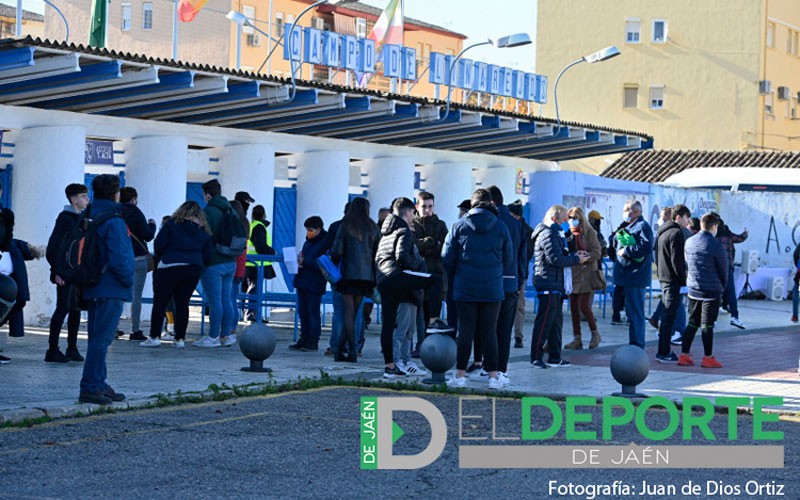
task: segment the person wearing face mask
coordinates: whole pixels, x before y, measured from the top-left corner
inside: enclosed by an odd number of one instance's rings
[[[569,296],[573,333],[573,341],[563,347],[567,349],[574,349],[578,350],[583,348],[580,316],[582,315],[587,319],[591,334],[589,348],[593,349],[599,346],[601,339],[597,329],[597,324],[591,308],[592,298],[595,291],[592,287],[592,279],[597,270],[596,263],[601,257],[601,245],[596,233],[585,217],[582,208],[574,207],[568,211],[568,220],[572,237],[568,247],[571,253],[582,251],[587,252],[590,257],[586,262],[572,268],[572,290]]]
[[[565,292],[565,273],[565,269],[588,262],[591,257],[585,250],[580,250],[575,254],[569,254],[561,227],[569,219],[567,208],[555,204],[547,212],[543,220],[534,230],[532,237],[534,241],[534,286],[537,291],[539,303],[533,329],[531,348],[531,362],[533,367],[545,369],[551,366],[569,366],[569,362],[561,358],[563,314],[562,309]],[[549,347],[548,351],[549,357],[547,363],[543,361],[545,340]]]
[[[700,366],[704,368],[721,368],[722,364],[713,356],[713,327],[719,313],[721,298],[727,284],[728,276],[728,266],[725,248],[716,238],[720,220],[715,214],[707,213],[701,219],[701,231],[687,240],[685,244],[685,252],[688,269],[687,279],[689,303],[689,321],[682,338],[681,354],[676,362],[680,366],[693,366],[694,362],[689,352],[697,330],[701,329],[704,356]]]
[[[615,232],[611,242],[611,248],[609,253],[613,252],[616,262],[614,266],[614,283],[625,288],[625,309],[629,322],[629,344],[645,348],[645,326],[644,303],[645,290],[652,282],[653,234],[651,227],[642,216],[642,205],[640,201],[630,201],[625,204],[623,214],[623,220],[627,225]]]

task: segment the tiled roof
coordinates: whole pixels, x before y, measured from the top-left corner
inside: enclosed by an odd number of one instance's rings
[[[600,175],[604,177],[626,180],[655,183],[662,182],[673,175],[686,170],[696,168],[725,168],[738,167],[761,168],[800,168],[800,152],[783,151],[779,152],[765,151],[704,151],[644,150],[627,153],[603,171]]]
[[[364,13],[372,16],[379,17],[383,11],[383,9],[358,2],[346,4],[335,10],[352,10]],[[407,17],[405,17],[405,22],[411,24],[415,25],[421,28],[431,29],[448,33],[460,38],[464,39],[468,38],[466,36],[443,27],[419,20]]]
[[[16,8],[12,6],[0,3],[0,17],[15,18],[16,16]],[[44,16],[30,11],[23,10],[22,14],[23,20],[29,20],[41,22],[44,22]]]

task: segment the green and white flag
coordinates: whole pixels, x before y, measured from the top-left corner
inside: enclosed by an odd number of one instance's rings
[[[89,45],[94,47],[105,48],[106,30],[108,9],[107,8],[107,0],[93,0],[92,6],[89,36]]]

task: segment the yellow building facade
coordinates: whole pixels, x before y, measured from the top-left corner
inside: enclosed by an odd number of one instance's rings
[[[44,17],[36,13],[27,11],[23,9],[22,14],[22,36],[43,37],[45,32],[44,25]],[[12,38],[16,36],[16,8],[12,6],[4,4],[0,4],[0,39],[5,38]]]
[[[218,67],[234,68],[236,64],[237,26],[224,16],[231,10],[242,12],[260,30],[271,35],[272,40],[251,27],[243,27],[240,42],[240,68],[245,71],[257,71],[263,65],[261,73],[284,77],[290,76],[289,62],[283,58],[282,46],[275,49],[275,40],[282,40],[285,26],[294,22],[302,11],[312,4],[312,0],[210,0],[192,22],[178,24],[178,60]],[[174,3],[161,0],[125,0],[109,4],[107,49],[161,58],[172,58]],[[297,27],[310,27],[363,37],[368,35],[381,12],[378,8],[356,3],[339,6],[322,5],[304,15]],[[403,45],[417,49],[418,76],[429,65],[429,53],[457,54],[461,50],[465,36],[425,22],[406,18]],[[65,0],[58,4],[70,22],[70,43],[87,44],[92,0]],[[333,83],[346,84],[346,73],[304,63],[296,73],[297,78],[325,81],[331,76]],[[45,7],[46,37],[52,40],[63,40],[66,34],[63,23],[52,8]],[[425,74],[409,94],[417,96],[432,97],[435,93]],[[386,91],[390,89],[389,80],[378,75],[369,82],[369,88]],[[274,52],[265,64],[265,59],[273,48]],[[454,98],[461,98],[459,91],[454,93]],[[397,91],[406,90],[398,86]]]
[[[622,54],[611,60],[593,64],[581,63],[566,72],[558,87],[559,108],[561,119],[588,123],[607,123],[619,128],[640,131],[654,136],[656,149],[743,150],[800,150],[800,121],[796,112],[800,88],[800,3],[795,0],[600,0],[592,2],[581,0],[540,0],[538,4],[537,73],[551,75],[551,82],[565,65],[606,46],[616,45]],[[566,164],[562,167],[598,172],[607,166],[606,158]],[[552,97],[542,110],[545,115],[553,116],[556,112]]]

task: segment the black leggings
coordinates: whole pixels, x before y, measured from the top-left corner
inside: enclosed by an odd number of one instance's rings
[[[198,266],[183,265],[172,267],[156,269],[156,285],[154,291],[153,306],[151,316],[150,338],[160,338],[163,327],[166,307],[172,297],[174,298],[175,306],[174,318],[175,340],[185,340],[189,316],[189,303],[191,296],[195,289],[202,273],[202,268]]]
[[[408,296],[409,292],[419,289],[426,289],[432,285],[434,279],[432,276],[428,277],[417,276],[404,273],[396,273],[384,279],[378,286],[381,297],[382,316],[381,333],[381,346],[384,358],[385,364],[392,364],[394,360],[393,355],[393,332],[395,327],[400,299]]]
[[[77,338],[81,316],[81,312],[78,304],[77,289],[72,286],[57,286],[57,298],[56,309],[51,318],[49,329],[49,348],[56,351],[59,347],[59,339],[61,330],[63,326],[64,319],[68,317],[67,326],[68,331],[67,336],[67,349],[74,348],[77,346]]]
[[[498,357],[497,324],[500,310],[501,302],[456,302],[459,326],[457,360],[456,369],[461,370],[466,370],[474,337],[480,338],[480,343],[483,353],[484,369],[489,372],[498,370]]]
[[[357,353],[357,347],[355,341],[355,320],[358,309],[363,299],[362,295],[342,294],[344,310],[343,319],[343,330],[342,335],[339,340],[339,352],[342,352],[343,345],[347,344],[350,355]]]

